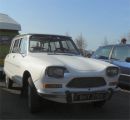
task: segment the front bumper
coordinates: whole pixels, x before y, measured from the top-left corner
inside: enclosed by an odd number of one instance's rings
[[[126,87],[126,88],[130,89],[130,75],[122,74],[121,76],[120,74],[118,86],[122,88]]]
[[[105,100],[109,100],[112,96],[113,95],[113,91],[112,89],[108,89],[110,90],[105,91],[85,92],[81,91],[77,92],[71,91],[60,92],[48,93],[43,93],[42,91],[40,92],[39,90],[38,94],[45,99],[46,99],[57,102],[64,103],[70,103],[68,104],[74,103],[78,103],[93,102]],[[83,97],[86,97],[83,99],[80,98],[81,94]],[[97,97],[96,95],[100,95],[102,97]]]

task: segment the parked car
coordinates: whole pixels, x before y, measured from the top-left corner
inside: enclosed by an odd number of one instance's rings
[[[119,68],[114,65],[108,63],[103,61],[92,59],[91,58],[87,59],[81,56],[78,50],[71,37],[56,35],[34,34],[26,34],[17,36],[13,39],[11,44],[10,53],[6,56],[4,64],[4,71],[6,75],[6,87],[11,88],[14,82],[20,84],[22,87],[21,94],[24,96],[28,96],[28,105],[31,113],[41,109],[39,109],[40,103],[39,98],[43,97],[43,100],[48,100],[66,104],[81,103],[92,102],[96,106],[103,106],[106,101],[110,99],[112,95],[117,89],[117,83],[119,75]]]
[[[118,44],[116,45],[110,45],[99,47],[96,51],[92,56],[92,58],[99,59],[106,61],[115,65],[119,66],[121,71],[121,74],[119,78],[119,86],[122,88],[130,89],[130,44]]]

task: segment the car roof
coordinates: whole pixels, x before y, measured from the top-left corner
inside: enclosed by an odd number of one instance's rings
[[[126,46],[130,47],[130,44],[111,44],[111,45],[99,46],[102,47],[108,47],[115,46],[113,47],[118,46]]]
[[[50,34],[44,34],[32,33],[28,33],[26,34],[22,34],[15,36],[17,37],[21,37],[29,35],[32,36],[42,36],[40,37],[45,36],[60,37],[67,38],[72,38],[69,36],[62,35]]]

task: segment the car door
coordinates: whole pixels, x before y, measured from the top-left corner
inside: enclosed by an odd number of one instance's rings
[[[23,69],[24,67],[24,61],[26,57],[27,53],[27,40],[25,38],[21,38],[20,40],[19,38],[18,51],[18,52],[14,54],[13,59],[14,65],[15,63],[14,68],[15,74],[14,75],[14,79],[18,84],[22,84]]]
[[[130,53],[129,55],[130,51],[130,47],[123,45],[124,46],[120,45],[122,46],[118,45],[120,46],[115,46],[112,52],[111,56],[110,60],[111,58],[111,63],[120,67],[122,75],[123,74],[129,74],[130,76],[130,63],[125,61],[126,58],[129,57],[130,57]]]
[[[127,45],[123,45],[121,46],[116,46],[113,50],[111,58],[111,62],[116,65],[120,67],[121,73],[121,74],[119,78],[119,86],[122,88],[124,86],[128,88],[130,87],[130,62],[127,62],[126,59],[128,57],[130,57],[130,47],[126,46]]]
[[[16,39],[15,41],[14,39],[11,45],[10,53],[6,56],[4,67],[6,74],[8,74],[8,76],[12,79],[14,77],[16,69],[15,71],[15,67],[16,65],[14,59],[16,54],[17,54],[18,51],[17,51],[19,43],[19,39]]]

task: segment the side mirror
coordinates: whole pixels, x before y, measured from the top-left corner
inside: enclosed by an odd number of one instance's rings
[[[130,57],[127,57],[125,60],[126,62],[130,62]]]

